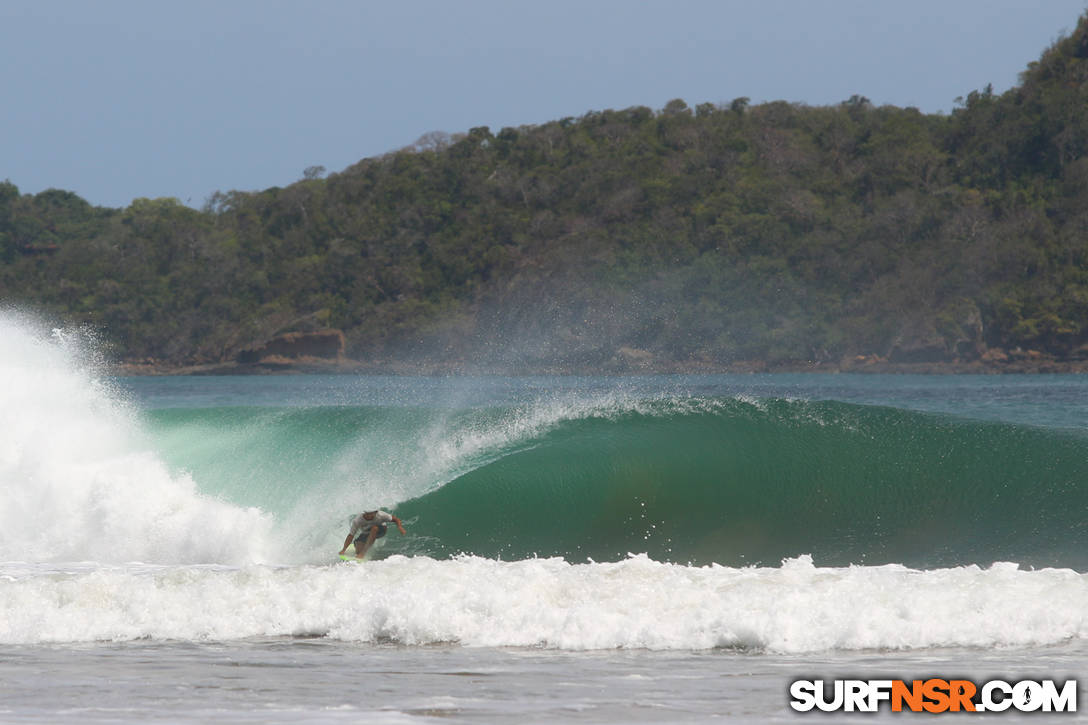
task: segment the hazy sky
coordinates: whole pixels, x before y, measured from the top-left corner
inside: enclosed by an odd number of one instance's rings
[[[198,208],[214,190],[252,190],[293,183],[310,164],[338,171],[361,159],[409,145],[426,132],[540,123],[593,110],[644,105],[658,110],[674,97],[695,104],[749,96],[753,103],[780,99],[817,105],[834,104],[860,93],[875,102],[949,112],[956,98],[990,83],[1000,92],[1018,83],[1018,74],[1059,36],[1072,30],[1087,0],[661,0],[472,0],[454,1],[274,0],[0,0],[0,174],[31,194],[52,187],[73,190],[94,204],[125,207],[134,197],[174,196]]]

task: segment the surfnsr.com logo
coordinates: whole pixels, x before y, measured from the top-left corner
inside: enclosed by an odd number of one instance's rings
[[[1012,683],[1001,680],[993,680],[979,684],[968,680],[931,678],[924,680],[863,680],[846,679],[829,681],[819,680],[797,680],[790,684],[790,706],[801,713],[816,710],[827,712],[877,712],[886,702],[893,712],[907,711],[936,713],[953,712],[1077,712],[1077,680],[1068,680],[1059,685],[1055,680],[1024,680]]]

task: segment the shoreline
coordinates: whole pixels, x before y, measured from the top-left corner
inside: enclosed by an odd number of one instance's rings
[[[411,376],[534,376],[539,375],[570,376],[602,375],[619,376],[646,375],[785,374],[794,373],[842,374],[1001,375],[1032,374],[1088,374],[1088,360],[1060,360],[1040,358],[1001,361],[891,362],[886,360],[860,357],[836,363],[804,363],[770,364],[763,361],[740,361],[729,363],[689,362],[685,363],[577,365],[472,365],[459,361],[359,361],[342,358],[331,360],[310,358],[288,361],[241,363],[234,361],[193,365],[152,362],[121,362],[108,366],[111,374],[124,377],[163,376],[296,375],[319,374]]]

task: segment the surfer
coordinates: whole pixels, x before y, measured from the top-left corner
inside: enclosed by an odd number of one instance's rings
[[[362,559],[376,539],[383,537],[387,531],[387,524],[391,522],[395,524],[401,534],[405,536],[406,532],[400,519],[393,515],[381,510],[362,512],[353,518],[350,531],[339,554],[343,556],[354,539],[356,558]]]

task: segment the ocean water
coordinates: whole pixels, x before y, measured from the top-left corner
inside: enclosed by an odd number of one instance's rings
[[[801,375],[425,378],[332,376],[112,378],[93,341],[75,332],[52,332],[8,315],[0,325],[0,722],[80,720],[92,722],[605,722],[777,722],[810,719],[789,709],[788,684],[795,679],[964,677],[974,679],[1084,679],[1088,650],[1088,382],[1079,376],[895,376]],[[379,506],[405,519],[407,536],[391,531],[364,565],[335,559],[353,513]],[[1083,714],[1004,714],[1000,721],[1078,721]],[[877,720],[918,719],[883,710]]]

